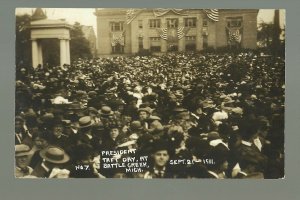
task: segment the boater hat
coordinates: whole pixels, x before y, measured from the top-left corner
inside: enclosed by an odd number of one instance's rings
[[[101,110],[99,112],[100,115],[104,116],[108,116],[113,115],[113,112],[109,106],[102,106]]]
[[[66,154],[64,150],[58,147],[52,146],[50,146],[40,151],[40,156],[47,161],[52,163],[61,164],[68,162],[70,159],[69,155]]]
[[[79,128],[84,128],[89,127],[93,125],[93,123],[90,116],[83,116],[85,117],[81,117],[79,120]]]
[[[18,144],[20,145],[15,145],[15,155],[16,157],[27,156],[30,154],[30,150],[31,150],[29,146],[24,144]]]

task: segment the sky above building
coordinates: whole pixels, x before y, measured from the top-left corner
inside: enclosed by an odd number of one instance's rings
[[[94,15],[95,9],[96,8],[46,8],[42,9],[44,10],[49,19],[65,19],[68,23],[73,24],[76,22],[78,22],[83,25],[89,26],[93,26],[96,36],[97,34],[97,27],[96,16]],[[262,22],[268,22],[266,23],[272,22],[272,21],[274,17],[274,9],[260,9],[257,18],[258,23]],[[30,14],[31,15],[35,9],[36,8],[17,8],[16,11],[16,15]],[[280,10],[280,21],[281,27],[285,27],[285,10]]]

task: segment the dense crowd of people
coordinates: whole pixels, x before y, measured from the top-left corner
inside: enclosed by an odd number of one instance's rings
[[[220,54],[204,53],[170,53],[159,56],[136,56],[87,59],[80,59],[69,65],[55,67],[46,65],[33,68],[18,68],[16,74],[15,139],[16,177],[45,178],[218,178],[282,178],[284,174],[284,122],[285,62],[283,58],[249,52],[236,54],[224,53]],[[136,157],[138,161],[143,156],[147,157],[147,165],[143,165],[140,171],[131,171],[121,167],[106,167],[108,158],[121,165],[124,157]]]

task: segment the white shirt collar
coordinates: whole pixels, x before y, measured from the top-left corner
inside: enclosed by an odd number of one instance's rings
[[[48,172],[51,170],[43,163],[45,162],[42,162],[41,167],[43,168]]]
[[[252,143],[242,140],[241,143],[247,146],[252,146]]]
[[[208,170],[208,174],[209,173],[215,177],[215,178],[219,179],[219,177],[215,172],[211,171]]]

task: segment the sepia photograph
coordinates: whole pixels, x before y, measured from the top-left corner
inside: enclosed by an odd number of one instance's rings
[[[94,178],[185,179],[285,179],[285,47],[286,13],[285,9],[235,9],[167,8],[15,8],[15,150],[14,177],[35,179],[46,178]]]

